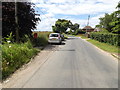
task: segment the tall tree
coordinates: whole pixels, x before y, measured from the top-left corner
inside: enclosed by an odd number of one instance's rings
[[[41,19],[36,17],[37,14],[36,14],[34,9],[32,7],[33,3],[27,2],[17,2],[17,12],[18,22],[19,36],[22,37],[26,34],[30,36],[32,35],[32,29],[33,31],[36,27],[37,22]],[[16,37],[16,31],[15,33],[16,29],[17,25],[16,26],[15,19],[15,2],[2,2],[2,33],[3,37],[6,37],[11,31]]]
[[[70,28],[73,30],[74,30],[74,33],[78,28],[79,30],[79,24],[75,23],[73,26],[72,24]]]
[[[110,24],[112,21],[113,15],[109,15],[107,12],[103,18],[100,18],[100,24],[102,28],[104,28],[110,32],[112,31],[112,26]]]
[[[63,19],[58,19],[55,24],[55,26],[52,26],[53,32],[64,33],[65,33],[68,28],[70,27],[71,23],[71,21]]]
[[[106,13],[104,17],[100,18],[99,17],[100,22],[98,26],[97,24],[96,27],[104,28],[105,29],[110,32],[118,34],[120,34],[120,2],[119,2],[116,8],[118,9],[118,10],[110,14],[108,14]]]
[[[113,14],[113,18],[111,23],[110,24],[112,27],[113,25],[112,31],[113,33],[117,33],[120,34],[120,2],[119,2],[116,8],[119,9],[111,14]]]

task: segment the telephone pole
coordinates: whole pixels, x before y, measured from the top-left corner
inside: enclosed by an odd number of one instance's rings
[[[17,5],[18,7],[17,2],[16,0],[15,1],[15,17],[16,29],[15,27],[16,31],[16,41],[18,44],[19,40],[19,33],[18,24],[18,20],[17,11],[18,13],[17,9],[18,11]]]
[[[88,17],[88,21],[87,26],[89,25],[90,14]]]
[[[90,14],[89,16],[88,14],[88,18],[87,27],[89,24]],[[87,30],[86,28],[86,32],[87,34]]]

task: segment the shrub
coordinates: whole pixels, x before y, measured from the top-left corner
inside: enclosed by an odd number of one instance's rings
[[[119,46],[120,46],[120,42],[118,38],[120,37],[120,35],[111,33],[103,33],[97,32],[93,32],[90,34],[90,38],[96,40],[100,42],[108,43],[112,45]]]
[[[27,43],[17,44],[13,43],[15,44],[7,44],[1,45],[2,49],[2,78],[4,79],[14,72],[16,70],[22,66],[24,64],[30,61],[30,60],[33,56],[37,54],[38,51],[31,46],[33,45],[29,42],[25,42]]]

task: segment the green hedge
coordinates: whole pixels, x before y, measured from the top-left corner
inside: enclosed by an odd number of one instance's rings
[[[120,35],[119,34],[107,33],[93,32],[91,33],[90,34],[90,38],[96,40],[100,42],[108,43],[112,45],[119,46],[120,46],[120,40],[119,39]]]
[[[29,42],[21,44],[7,44],[1,45],[2,49],[2,79],[4,79],[14,72],[16,70],[22,66],[24,64],[30,61],[30,60],[33,56],[37,54],[38,51],[31,46],[33,45]]]

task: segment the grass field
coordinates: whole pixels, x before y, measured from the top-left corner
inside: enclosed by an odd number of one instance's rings
[[[36,33],[39,35],[48,35],[53,32],[47,31],[33,31],[33,34]]]

